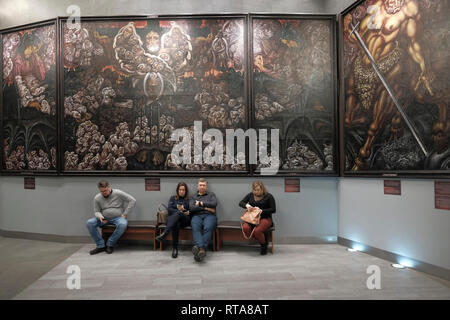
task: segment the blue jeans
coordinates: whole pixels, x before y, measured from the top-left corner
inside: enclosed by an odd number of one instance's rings
[[[97,246],[97,248],[101,248],[105,247],[105,243],[100,234],[97,228],[103,226],[106,224],[112,224],[116,227],[114,231],[108,240],[106,245],[111,247],[115,245],[117,241],[125,231],[127,228],[128,223],[127,219],[122,217],[118,217],[111,219],[107,220],[107,223],[103,223],[97,218],[95,217],[90,219],[86,222],[87,228],[91,236],[95,242]]]
[[[212,236],[217,224],[217,217],[213,214],[201,214],[199,215],[194,215],[191,219],[191,224],[193,235],[194,240],[194,244],[200,248],[204,248],[206,250],[211,240]]]

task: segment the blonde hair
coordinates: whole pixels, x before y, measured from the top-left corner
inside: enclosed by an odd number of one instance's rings
[[[266,188],[262,182],[263,181],[257,180],[252,183],[252,190],[253,190],[257,187],[258,187],[263,191],[263,195],[266,195],[268,192]]]

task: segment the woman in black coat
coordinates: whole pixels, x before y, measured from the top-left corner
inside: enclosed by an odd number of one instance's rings
[[[272,216],[276,211],[276,205],[274,197],[269,193],[261,181],[255,181],[252,185],[252,191],[248,194],[240,201],[239,206],[243,208],[257,207],[262,210],[260,222],[257,226],[244,222],[243,227],[243,231],[248,238],[249,238],[254,228],[253,236],[261,245],[260,251],[261,255],[267,254],[267,242],[265,238],[265,232],[273,225]]]
[[[162,234],[156,237],[157,242],[163,241],[168,234],[172,231],[172,257],[177,259],[178,253],[178,246],[179,230],[185,227],[190,225],[189,198],[189,194],[187,185],[183,182],[179,182],[177,186],[176,191],[176,195],[172,196],[171,197],[168,204],[168,212],[167,225]]]

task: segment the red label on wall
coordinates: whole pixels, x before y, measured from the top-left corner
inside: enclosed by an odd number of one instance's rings
[[[401,195],[401,181],[399,180],[384,180],[384,194],[397,195]]]
[[[450,210],[450,182],[439,181],[435,181],[435,208],[438,209]]]
[[[24,180],[24,189],[28,189],[33,190],[35,189],[35,178],[33,177],[25,177]]]
[[[300,179],[298,178],[285,178],[285,192],[300,192]]]
[[[160,179],[158,178],[146,178],[145,181],[145,191],[160,191]]]

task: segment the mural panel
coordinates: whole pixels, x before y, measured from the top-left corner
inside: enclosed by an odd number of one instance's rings
[[[342,165],[346,174],[448,174],[450,167],[449,129],[449,94],[450,76],[448,71],[450,66],[449,51],[450,23],[448,19],[449,11],[449,1],[413,0],[369,0],[361,1],[342,16],[343,37],[344,117],[343,116],[344,150]]]
[[[337,170],[336,165],[335,123],[336,117],[336,86],[334,24],[334,17],[268,16],[253,16],[251,20],[252,34],[252,77],[253,127],[260,129],[278,129],[280,142],[279,149],[279,173],[310,174],[335,174]],[[265,156],[273,156],[269,142],[266,150],[262,147],[262,153],[255,172],[267,166]]]
[[[217,129],[225,136],[225,129],[247,129],[246,54],[245,16],[234,17],[184,17],[137,20],[82,20],[80,28],[73,28],[62,21],[64,84],[64,125],[63,130],[64,172],[120,172],[171,171],[192,173],[197,171],[228,172],[248,172],[246,164],[236,164],[238,159],[246,155],[233,152],[234,164],[225,163],[225,150],[222,163],[206,164],[203,158],[194,160],[194,121],[200,121],[204,140],[202,151],[215,142],[215,138],[208,136],[207,129]],[[184,137],[191,142],[191,164],[174,158],[170,151],[178,141],[170,141],[171,134],[178,129],[184,129]]]
[[[41,172],[57,172],[57,115],[56,46],[56,23],[49,24],[6,32],[2,34],[2,89],[1,93],[2,105],[2,171],[10,173],[19,173],[28,171],[36,173]]]

